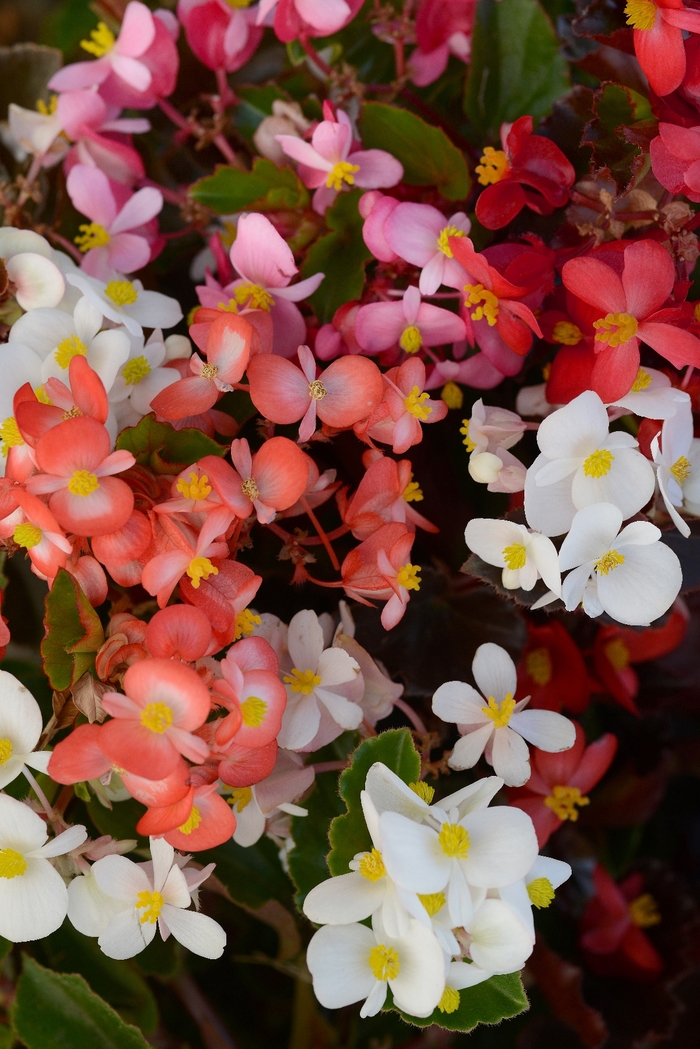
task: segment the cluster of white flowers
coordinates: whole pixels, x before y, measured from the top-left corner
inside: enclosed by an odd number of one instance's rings
[[[431,806],[434,789],[421,782],[407,785],[382,763],[371,766],[360,798],[373,848],[354,857],[350,872],[320,883],[305,897],[304,912],[319,928],[308,947],[307,960],[317,998],[327,1008],[337,1008],[364,1000],[360,1016],[374,1016],[383,1006],[390,987],[395,1005],[410,1016],[429,1017],[436,1008],[447,1014],[459,1008],[460,992],[497,975],[521,970],[534,947],[533,907],[547,907],[572,870],[566,863],[538,855],[537,839],[531,819],[521,810],[505,806],[488,807],[504,781],[497,777],[483,778]],[[371,918],[371,927],[360,923]]]
[[[519,439],[526,425],[515,414],[475,403],[472,418],[465,424],[465,442],[472,453],[469,469],[472,476],[497,491],[524,491],[526,526],[507,520],[473,519],[465,530],[466,545],[486,562],[501,568],[504,588],[530,591],[541,577],[549,591],[532,607],[540,607],[560,597],[569,612],[580,606],[593,618],[604,612],[622,624],[645,626],[665,613],[678,595],[683,580],[679,558],[662,540],[662,531],[648,520],[635,519],[650,503],[654,514],[657,491],[676,527],[687,537],[691,530],[679,511],[700,516],[700,440],[693,438],[692,409],[688,394],[671,386],[666,376],[651,369],[641,369],[632,391],[615,405],[605,406],[597,394],[589,390],[547,415],[539,425],[537,437],[540,453],[527,471],[506,449]],[[652,444],[653,462],[640,452],[637,440],[626,430],[609,430],[610,419],[633,412],[641,417],[665,420]],[[565,537],[558,551],[551,537]]]

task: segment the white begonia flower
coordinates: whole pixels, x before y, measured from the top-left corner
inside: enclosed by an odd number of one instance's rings
[[[304,766],[301,756],[279,748],[274,770],[263,780],[252,786],[231,788],[231,803],[237,819],[233,840],[244,848],[256,843],[265,831],[267,821],[279,813],[298,816],[307,816],[307,810],[291,802],[306,792],[316,778],[313,766]]]
[[[552,404],[546,400],[546,382],[538,385],[523,387],[519,390],[516,399],[516,411],[522,416],[538,418],[544,418],[558,409],[562,405]]]
[[[399,938],[390,937],[376,920],[371,929],[359,924],[327,925],[318,930],[312,938],[307,951],[307,964],[312,976],[314,991],[323,1007],[336,1009],[364,1000],[360,1013],[362,1018],[376,1015],[384,1005],[388,985],[391,989],[396,1007],[411,1015],[421,1017],[429,1016],[441,1000],[445,984],[445,967],[441,948],[434,934],[419,922],[411,918],[408,935]]]
[[[41,376],[42,383],[53,376],[68,385],[68,371],[71,360],[77,355],[85,356],[89,365],[99,376],[108,393],[111,389],[119,368],[127,359],[130,347],[129,338],[124,330],[112,329],[101,331],[104,319],[102,312],[85,297],[80,297],[72,314],[56,309],[33,310],[15,323],[10,334],[9,343],[19,342],[29,347],[42,359]]]
[[[692,495],[700,496],[700,441],[694,438],[692,409],[689,402],[678,406],[677,413],[663,422],[660,445],[658,433],[651,442],[651,451],[657,467],[657,479],[661,495],[670,516],[681,534],[687,538],[690,534],[690,526],[683,519],[676,508],[683,508],[686,500],[686,485],[692,502]]]
[[[43,103],[43,110],[30,110],[13,103],[8,105],[8,119],[10,132],[16,143],[20,145],[25,153],[43,157],[42,166],[47,167],[57,163],[62,159],[70,144],[65,136],[58,140],[63,129],[61,119],[56,108],[54,95],[53,108]]]
[[[445,814],[445,819],[438,830],[394,812],[384,812],[379,819],[384,864],[389,875],[399,887],[422,896],[445,892],[452,928],[468,925],[488,890],[512,883],[525,875],[537,857],[537,842],[532,820],[522,810],[504,806],[473,811],[460,818],[457,808]]]
[[[360,704],[346,697],[345,693],[351,685],[351,693],[360,699],[364,690],[359,665],[348,653],[339,648],[325,648],[323,628],[316,613],[304,609],[292,618],[287,635],[287,647],[293,664],[291,673],[283,677],[287,689],[288,699],[278,740],[279,746],[291,750],[301,750],[316,739],[322,720],[322,708],[335,725],[324,742],[329,742],[343,731],[357,728],[362,721],[363,713]]]
[[[465,538],[468,547],[489,564],[502,568],[502,583],[505,589],[521,589],[531,591],[540,576],[552,592],[559,595],[561,591],[561,581],[557,549],[547,536],[529,530],[523,526],[511,521],[478,518],[472,520],[466,525]]]
[[[177,300],[157,292],[144,290],[142,282],[138,280],[131,281],[119,275],[107,283],[91,277],[81,271],[67,274],[67,282],[80,290],[88,300],[108,318],[117,324],[123,324],[132,335],[140,335],[143,327],[167,329],[176,325],[183,317],[181,308]]]
[[[527,470],[523,463],[508,451],[499,447],[495,452],[483,452],[471,455],[468,466],[469,474],[478,483],[486,484],[489,492],[512,493],[524,490]]]
[[[681,409],[684,403],[689,405],[690,401],[689,395],[683,390],[673,387],[667,375],[655,369],[640,367],[634,382],[629,392],[612,403],[608,407],[623,408],[637,416],[654,419],[668,419]]]
[[[533,916],[533,907],[540,909],[549,907],[555,896],[555,890],[571,877],[572,871],[569,864],[553,858],[541,855],[537,857],[532,867],[525,877],[511,885],[499,888],[499,896],[518,916],[529,932],[533,943],[535,939],[535,932]]]
[[[15,285],[14,295],[19,306],[27,311],[42,307],[55,307],[61,301],[65,288],[64,278],[60,270],[52,259],[52,249],[45,239],[31,230],[20,230],[13,227],[1,227],[0,232],[0,259],[4,261],[9,280]]]
[[[128,900],[116,899],[101,890],[91,868],[89,873],[73,878],[68,886],[68,903],[67,916],[74,927],[85,936],[98,937],[104,932],[113,918],[122,911],[128,910],[131,906]]]
[[[522,786],[530,777],[529,751],[526,741],[547,752],[556,753],[570,749],[575,742],[575,726],[567,717],[549,710],[524,710],[530,696],[516,703],[513,697],[517,687],[517,673],[512,659],[504,649],[491,642],[478,646],[472,665],[472,672],[482,695],[466,683],[455,681],[444,683],[433,695],[432,710],[444,721],[457,723],[463,736],[456,744],[448,763],[451,767],[459,769],[472,768],[483,752],[496,773],[508,786]]]
[[[196,954],[213,960],[222,956],[227,937],[217,922],[203,914],[188,910],[191,900],[187,879],[176,862],[174,848],[162,839],[151,838],[152,872],[150,877],[144,867],[118,855],[107,856],[95,862],[91,872],[102,892],[128,905],[113,916],[98,938],[98,945],[108,957],[120,960],[136,956],[154,939],[157,923],[163,940],[172,934],[179,943]],[[79,922],[83,920],[79,899],[76,903],[76,916]]]
[[[129,405],[137,415],[142,417],[150,412],[152,399],[165,388],[181,378],[178,369],[160,366],[167,360],[167,350],[161,329],[156,329],[144,344],[143,335],[131,336],[128,359],[123,359],[109,392],[111,402],[116,403],[128,401]]]
[[[29,383],[34,390],[41,385],[41,359],[30,347],[14,343],[0,344],[0,375],[2,379],[0,386],[0,475],[4,476],[9,448],[25,444],[14,417],[14,396],[25,383]]]
[[[471,921],[465,925],[466,938],[470,957],[479,968],[494,974],[505,974],[515,972],[522,969],[533,948],[534,939],[516,912],[500,899],[487,898],[477,908]]]
[[[626,519],[639,511],[652,497],[655,485],[654,471],[650,463],[638,450],[637,442],[630,434],[622,432],[609,433],[607,412],[599,396],[592,391],[586,391],[540,423],[537,439],[542,453],[528,470],[525,488],[525,514],[530,527],[549,536],[561,535],[567,532],[577,511],[593,503],[608,502],[619,507]]]
[[[3,788],[23,772],[25,765],[46,774],[51,751],[34,752],[42,731],[42,715],[38,704],[30,692],[18,679],[8,672],[0,670],[0,788]]]
[[[385,811],[397,812],[416,822],[425,822],[437,828],[445,821],[447,812],[457,808],[460,819],[471,812],[487,807],[503,785],[503,780],[496,776],[484,777],[431,805],[435,789],[423,781],[408,785],[383,763],[377,762],[370,767],[366,778],[365,789],[375,809],[380,816]]]
[[[584,612],[594,618],[604,611],[620,624],[645,627],[665,613],[678,595],[682,582],[681,566],[676,554],[662,542],[660,529],[646,521],[634,521],[620,531],[623,518],[619,509],[610,503],[601,503],[585,508],[577,513],[560,550],[560,563],[562,570],[572,569],[562,582],[562,594],[567,610],[571,611],[583,603]]]
[[[469,452],[477,455],[484,452],[495,452],[498,448],[508,449],[519,441],[527,426],[517,414],[506,409],[492,406],[485,406],[480,398],[473,403],[471,419],[463,421],[463,427],[460,431],[464,436],[464,444]]]
[[[63,855],[80,846],[87,836],[86,827],[75,825],[49,841],[45,822],[25,804],[4,794],[0,794],[0,935],[13,942],[20,942],[42,939],[58,929],[66,916],[68,905],[68,893],[62,877],[50,862],[50,858]]]

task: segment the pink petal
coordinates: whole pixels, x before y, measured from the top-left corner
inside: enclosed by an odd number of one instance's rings
[[[104,58],[96,61],[89,61],[70,64],[57,72],[48,83],[49,90],[60,92],[79,90],[92,87],[103,83],[111,73],[111,65],[108,59]]]
[[[429,205],[402,202],[396,207],[386,221],[384,228],[384,234],[389,245],[400,257],[417,266],[425,266],[433,257],[437,250],[437,240],[442,229],[447,225],[447,221],[438,210]]]
[[[297,302],[307,298],[317,290],[325,276],[323,273],[318,273],[287,287],[279,287],[275,289],[275,296],[277,300],[282,299],[292,302]]]
[[[145,187],[136,192],[125,204],[111,225],[110,232],[114,234],[134,229],[145,224],[159,214],[163,206],[163,198],[161,193],[158,189],[151,187]]]
[[[69,195],[75,208],[84,215],[107,229],[111,227],[117,213],[117,207],[108,177],[99,168],[78,164],[71,169],[66,182]]]
[[[351,16],[351,10],[345,0],[295,0],[295,6],[301,18],[311,26],[321,35],[329,35],[338,31]]]
[[[114,73],[138,92],[145,92],[150,87],[152,80],[151,70],[143,63],[134,58],[116,55],[111,60]]]
[[[312,137],[312,144],[315,151],[329,162],[329,170],[337,163],[345,160],[350,148],[352,139],[352,131],[346,124],[325,120],[316,127]]]
[[[132,1],[127,5],[115,49],[121,55],[136,58],[144,54],[153,42],[156,31],[151,11],[142,3],[137,0]]]
[[[397,343],[406,325],[406,321],[402,301],[373,303],[360,308],[357,315],[355,326],[355,336],[360,346],[365,350],[371,353],[377,353],[391,348]]]
[[[265,288],[275,289],[286,286],[297,271],[292,251],[268,219],[259,213],[241,215],[238,224],[236,238],[230,252],[231,261],[238,272],[246,279]]]
[[[289,135],[276,135],[275,139],[281,146],[286,155],[310,168],[328,172],[332,169],[333,163],[324,157],[310,144],[295,136]]]
[[[373,189],[391,187],[399,183],[403,177],[404,169],[400,162],[383,150],[371,149],[350,154],[348,162],[359,165],[360,170],[354,174],[355,185],[362,188]]]
[[[644,240],[633,243],[625,249],[622,282],[627,302],[627,312],[641,321],[660,308],[671,294],[675,280],[675,272],[674,265],[668,252],[657,242],[650,240]]]
[[[113,236],[107,249],[107,255],[109,262],[108,271],[105,275],[105,279],[110,276],[109,270],[115,270],[123,274],[130,274],[145,267],[149,261],[151,254],[151,249],[149,243],[144,237],[130,233],[121,233]],[[89,252],[87,258],[94,252]],[[87,272],[91,272],[84,266]],[[105,249],[95,249],[99,251]]]
[[[288,360],[274,354],[258,354],[250,360],[248,368],[248,377],[250,384],[250,395],[254,405],[265,417],[276,423],[284,425],[299,421],[308,409],[310,400],[309,381],[298,367]]]
[[[86,124],[97,127],[102,125],[107,111],[107,106],[99,94],[90,90],[63,91],[58,97],[57,109],[62,126],[69,138],[74,139],[79,137],[81,125]]]
[[[590,305],[600,309],[602,314],[627,311],[626,295],[620,278],[611,267],[595,258],[588,257],[569,260],[562,269],[562,279],[565,286],[575,295]]]
[[[418,312],[417,324],[421,332],[423,343],[428,346],[432,346],[462,340],[466,337],[466,326],[459,316],[447,310],[435,306],[431,304],[422,303]]]

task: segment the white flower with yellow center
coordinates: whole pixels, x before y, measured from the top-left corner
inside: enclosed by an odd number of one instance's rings
[[[169,360],[167,347],[164,340],[162,330],[156,329],[145,343],[142,335],[130,336],[130,349],[128,358],[120,367],[110,391],[110,402],[121,407],[118,412],[121,423],[124,410],[130,409],[135,417],[127,423],[130,425],[151,411],[151,400],[165,388],[181,378],[178,369],[161,366]]]
[[[456,769],[472,768],[483,753],[498,775],[510,786],[522,786],[530,776],[529,752],[526,740],[541,750],[555,753],[568,750],[576,740],[574,724],[562,715],[546,710],[524,710],[530,697],[516,703],[514,697],[517,686],[516,668],[509,654],[498,645],[487,643],[478,647],[472,665],[472,672],[481,693],[468,684],[457,681],[448,682],[439,687],[433,697],[433,711],[444,721],[457,723],[463,736],[456,744],[448,763]]]
[[[559,596],[561,585],[558,554],[550,538],[539,533],[531,532],[523,526],[511,521],[478,518],[471,520],[466,526],[465,539],[469,548],[489,564],[502,568],[502,582],[505,589],[532,590],[538,579],[542,578],[551,591]]]
[[[141,335],[143,327],[168,329],[176,325],[183,317],[179,303],[175,299],[157,292],[144,290],[140,280],[129,280],[117,273],[112,280],[105,283],[80,271],[67,274],[68,283],[81,291],[88,300],[108,318],[118,324],[122,323],[132,335]]]
[[[655,484],[654,472],[650,463],[638,450],[637,442],[631,434],[619,431],[609,433],[608,414],[599,396],[592,391],[586,391],[542,421],[537,438],[541,454],[528,470],[525,488],[525,514],[530,527],[549,536],[561,535],[568,531],[576,511],[597,502],[609,502],[619,507],[626,519],[642,509],[652,496]]]
[[[0,258],[4,263],[14,296],[19,306],[26,312],[37,308],[57,306],[63,297],[65,289],[64,277],[53,258],[53,251],[45,238],[30,230],[21,230],[14,227],[0,227]]]
[[[374,920],[372,930],[361,924],[327,925],[317,931],[310,942],[307,953],[307,964],[312,976],[315,995],[325,1008],[337,1009],[364,1000],[360,1013],[362,1018],[377,1015],[386,1000],[387,986],[391,988],[396,1007],[411,1015],[421,1017],[429,1016],[437,1006],[443,994],[445,985],[445,967],[441,948],[434,934],[418,922],[410,918],[407,935],[391,938],[378,920]]]
[[[487,898],[477,908],[472,919],[458,936],[473,962],[478,968],[492,974],[508,974],[522,969],[533,948],[534,940],[518,913],[500,899]]]
[[[10,673],[0,670],[0,788],[3,788],[17,777],[27,765],[36,770],[46,773],[51,751],[34,752],[42,731],[42,715],[37,702],[21,682]]]
[[[651,449],[657,468],[657,480],[661,496],[668,512],[679,531],[687,538],[690,534],[690,528],[680,515],[677,508],[685,508],[696,514],[700,500],[700,440],[694,438],[693,415],[689,400],[686,404],[680,405],[676,414],[665,420],[660,436],[656,435],[651,444]],[[695,504],[696,510],[691,509]]]
[[[640,367],[630,391],[607,407],[622,408],[640,417],[655,419],[668,419],[690,402],[689,394],[671,385],[671,380],[664,373],[652,368]]]
[[[537,857],[532,867],[525,877],[510,885],[499,889],[499,896],[518,916],[530,934],[533,944],[535,940],[535,930],[533,918],[533,908],[539,910],[548,908],[555,897],[555,890],[571,876],[572,871],[569,864],[553,858],[541,855]]]
[[[620,624],[645,627],[665,613],[678,595],[682,582],[681,566],[676,554],[660,540],[662,532],[648,521],[634,521],[620,531],[624,515],[611,503],[600,503],[578,511],[560,550],[560,564],[562,571],[572,569],[562,582],[562,594],[567,610],[572,611],[581,604],[588,616],[595,617],[605,612]]]
[[[0,935],[13,942],[20,942],[42,939],[58,929],[66,916],[68,905],[67,889],[62,877],[50,862],[51,858],[66,854],[81,845],[88,835],[84,826],[73,826],[49,841],[45,821],[26,805],[4,794],[0,794]]]

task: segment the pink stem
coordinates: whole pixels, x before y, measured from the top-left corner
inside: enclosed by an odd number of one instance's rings
[[[394,700],[394,705],[400,709],[407,717],[410,720],[416,731],[423,735],[427,735],[427,730],[424,724],[418,715],[409,704],[399,698]]]
[[[349,767],[349,762],[338,760],[336,761],[332,761],[316,763],[311,766],[316,774],[332,771],[339,771]]]

